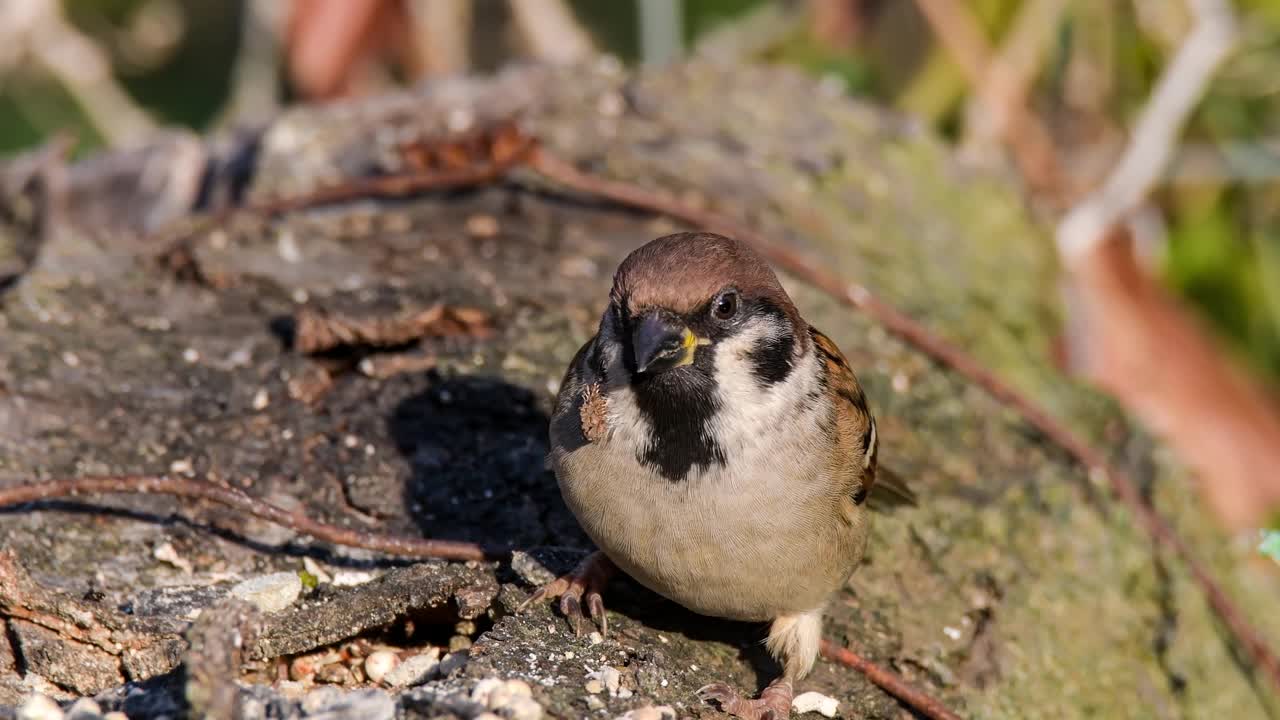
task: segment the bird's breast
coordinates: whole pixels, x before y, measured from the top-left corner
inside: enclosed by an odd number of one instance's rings
[[[821,412],[799,413],[787,425],[757,432],[740,418],[717,418],[747,432],[721,432],[726,450],[724,462],[694,467],[676,480],[645,459],[652,437],[625,389],[610,396],[610,428],[606,438],[552,458],[564,498],[589,536],[616,564],[643,585],[699,613],[742,620],[765,620],[786,612],[801,612],[820,606],[827,596],[845,582],[860,557],[866,527],[861,521],[851,524],[841,514],[841,504],[826,473],[830,463],[822,445]]]

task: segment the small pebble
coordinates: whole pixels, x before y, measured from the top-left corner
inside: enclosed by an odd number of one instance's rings
[[[304,655],[293,658],[289,665],[289,678],[296,682],[311,682],[320,668],[339,659],[338,654],[330,650],[322,652]]]
[[[303,697],[306,693],[307,687],[304,683],[291,680],[278,681],[275,685],[275,689],[279,691],[284,697],[293,700],[297,700]]]
[[[604,691],[604,685],[599,679],[591,679],[585,683],[584,687],[587,692],[593,694],[598,694]]]
[[[363,570],[345,570],[335,572],[332,578],[332,584],[335,586],[344,587],[364,584],[371,581],[379,576],[379,573]]]
[[[286,230],[277,237],[277,251],[280,258],[286,262],[293,264],[302,261],[302,254],[295,237],[292,232]]]
[[[200,360],[200,355],[198,351],[192,348],[186,348],[182,354],[182,359],[189,364],[194,364]]]
[[[102,716],[102,720],[130,720],[125,713],[118,711],[113,711],[107,713]]]
[[[384,682],[393,687],[406,687],[424,683],[433,676],[441,664],[438,649],[433,648],[428,652],[407,658],[384,676]]]
[[[470,693],[471,700],[481,705],[493,708],[494,706],[490,704],[490,696],[503,685],[503,681],[498,678],[485,678],[478,681]]]
[[[486,711],[474,716],[472,720],[502,720],[504,719],[500,716],[491,712]]]
[[[364,672],[371,682],[379,683],[397,666],[399,659],[394,653],[384,650],[379,650],[370,654],[364,661]]]
[[[334,663],[323,666],[316,674],[315,678],[317,682],[324,683],[342,685],[352,684],[353,680],[353,676],[351,670],[341,663]]]
[[[906,375],[900,372],[897,372],[892,376],[891,385],[894,391],[900,393],[904,393],[908,391],[910,387],[910,380]]]
[[[179,555],[171,543],[166,541],[155,548],[152,554],[156,559],[169,564],[189,574],[195,571],[192,563]]]
[[[188,457],[172,461],[169,468],[171,474],[185,475],[190,476],[194,474],[194,468],[192,460]]]
[[[488,238],[496,236],[500,230],[500,226],[496,218],[489,215],[473,215],[466,220],[465,226],[467,233],[474,237],[481,238]]]
[[[532,691],[528,684],[520,680],[499,681],[497,686],[492,688],[484,703],[491,710],[500,710],[514,703],[518,700],[532,697]]]
[[[29,697],[19,708],[16,716],[18,720],[61,720],[64,716],[63,712],[56,702],[41,694],[36,694]]]
[[[456,635],[450,638],[449,647],[449,652],[456,652],[470,648],[472,644],[472,640],[470,638],[463,635]]]
[[[254,605],[263,612],[269,613],[281,610],[292,604],[302,592],[302,583],[296,573],[281,572],[248,579],[231,588],[231,594]]]
[[[605,702],[601,699],[593,695],[586,696],[586,704],[589,710],[594,711],[602,710],[606,707]]]
[[[260,411],[268,407],[270,400],[269,395],[265,389],[258,389],[252,399],[251,404],[254,410]]]
[[[332,581],[332,576],[317,562],[309,557],[303,557],[303,566],[304,570],[314,576],[320,584],[328,583]]]
[[[597,103],[597,111],[602,115],[608,117],[616,117],[622,114],[625,107],[625,100],[619,93],[613,92],[608,92],[599,97]]]
[[[512,679],[505,682],[506,688],[514,695],[524,697],[533,697],[532,688],[526,681],[518,679]]]
[[[65,716],[68,720],[99,720],[101,717],[101,708],[93,699],[86,697],[81,697],[67,709]]]
[[[448,676],[461,669],[466,665],[469,659],[469,650],[463,650],[454,653],[450,653],[440,660],[438,671],[441,676]]]
[[[446,125],[450,132],[457,133],[463,132],[471,128],[475,122],[475,113],[471,108],[463,107],[456,107],[449,110],[446,117]]]
[[[618,670],[610,666],[602,666],[600,672],[599,678],[603,683],[606,690],[612,695],[616,696],[620,688],[621,680],[621,675]]]
[[[540,720],[543,716],[543,709],[541,705],[531,698],[523,697],[515,697],[512,702],[503,708],[502,715],[511,720]]]
[[[792,706],[793,711],[799,714],[810,712],[816,712],[828,718],[835,717],[839,704],[836,699],[810,690],[797,696],[793,699]]]

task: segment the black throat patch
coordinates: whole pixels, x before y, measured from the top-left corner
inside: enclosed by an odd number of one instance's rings
[[[711,420],[720,408],[714,379],[691,368],[669,371],[652,377],[638,376],[632,383],[637,407],[649,424],[653,435],[651,444],[637,455],[637,461],[656,469],[665,479],[674,482],[682,481],[695,467],[703,469],[726,463],[724,452],[710,431]]]

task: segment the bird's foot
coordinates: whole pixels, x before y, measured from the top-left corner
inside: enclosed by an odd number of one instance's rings
[[[791,681],[780,678],[772,683],[762,691],[759,698],[753,699],[742,698],[735,689],[724,683],[713,683],[705,686],[697,691],[699,698],[706,702],[716,702],[722,711],[745,720],[784,720],[790,716],[791,705],[793,697],[793,687]]]
[[[576,636],[580,637],[583,633],[583,623],[585,619],[582,608],[584,596],[590,618],[599,628],[602,636],[607,636],[608,624],[601,593],[611,577],[618,569],[601,551],[596,551],[583,560],[573,571],[544,585],[518,607],[518,611],[522,611],[531,604],[548,599],[560,598],[560,609],[573,626]]]

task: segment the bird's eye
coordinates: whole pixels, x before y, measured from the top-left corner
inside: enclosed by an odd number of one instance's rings
[[[714,318],[722,322],[732,320],[737,314],[739,306],[739,301],[738,294],[734,291],[730,290],[722,293],[713,301],[712,308],[712,314]]]

